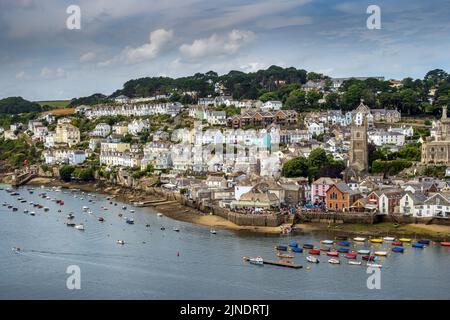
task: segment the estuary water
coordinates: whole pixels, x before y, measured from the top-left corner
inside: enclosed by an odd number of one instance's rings
[[[267,265],[255,266],[243,261],[242,256],[261,256],[268,259],[276,259],[274,248],[277,244],[287,244],[291,241],[319,245],[321,239],[326,239],[326,235],[314,233],[295,234],[287,236],[236,232],[218,229],[216,234],[210,234],[210,228],[172,220],[166,217],[158,217],[156,212],[149,208],[134,208],[130,205],[115,201],[111,204],[106,195],[91,195],[77,191],[36,188],[31,194],[26,187],[15,190],[20,195],[13,196],[5,190],[0,190],[0,299],[7,299],[450,299],[450,248],[433,245],[419,250],[406,245],[405,253],[392,253],[381,259],[380,280],[380,289],[368,289],[367,282],[369,275],[364,264],[360,266],[348,265],[346,259],[342,257],[340,266],[327,263],[328,257],[320,256],[321,264],[306,263],[307,254],[295,253],[294,262],[303,265],[303,269],[293,269]],[[68,290],[66,283],[68,277],[67,268],[74,265],[80,268],[80,289]],[[86,230],[82,231],[65,225],[67,216],[71,211],[75,217],[72,222],[84,224]],[[369,248],[389,251],[390,244],[373,245],[361,244],[353,248]],[[34,207],[29,202],[39,203],[48,208],[48,212]],[[134,218],[135,224],[127,224],[125,217]],[[45,192],[50,199],[44,199],[38,195]],[[51,199],[63,200],[65,205],[60,205]],[[13,252],[12,247],[20,247],[22,252]],[[12,204],[18,211],[1,204]],[[124,245],[117,244],[116,240],[124,240]],[[17,198],[22,198],[28,202],[19,202]],[[99,217],[104,217],[104,222],[97,221]],[[90,208],[83,212],[83,205]],[[31,210],[35,212],[35,216],[30,215]]]

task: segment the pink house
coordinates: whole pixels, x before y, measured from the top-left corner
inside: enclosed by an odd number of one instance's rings
[[[320,202],[324,203],[326,198],[326,193],[329,188],[333,185],[339,181],[339,179],[332,179],[328,177],[320,177],[312,183],[311,192],[311,202],[314,203],[320,203]]]

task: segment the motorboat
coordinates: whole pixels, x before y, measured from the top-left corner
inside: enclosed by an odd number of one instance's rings
[[[216,230],[212,229],[210,231],[211,234],[216,234],[217,233]]]
[[[67,215],[67,219],[70,219],[68,220],[74,219],[74,215],[71,213]]]
[[[122,209],[125,210],[128,208],[126,206],[122,206]]]
[[[361,265],[362,263],[361,261],[349,260],[348,263],[350,265]]]
[[[86,230],[85,229],[84,224],[80,223],[82,224],[75,225],[75,229],[82,231]]]
[[[431,241],[427,239],[420,239],[419,241],[418,239],[418,243],[426,245],[429,245]]]
[[[127,218],[126,221],[127,224],[134,224],[134,219],[130,218]]]
[[[157,213],[158,218],[159,217],[162,217],[164,215],[161,213]]]
[[[28,213],[30,212],[26,209],[22,212],[24,213]]]
[[[174,226],[173,231],[178,232],[180,231],[179,228],[175,227]]]
[[[82,207],[83,211],[87,211],[89,208],[90,207],[84,206]]]
[[[450,242],[440,242],[441,246],[450,246]]]
[[[44,207],[44,211],[46,212],[50,210],[49,209],[48,207]]]
[[[382,265],[380,264],[371,263],[367,263],[368,268],[369,267],[378,268],[382,268]]]
[[[31,216],[35,216],[35,212],[33,211],[31,212],[30,213]]]
[[[131,208],[130,213],[135,213],[135,211],[136,210],[132,209]]]
[[[331,264],[340,264],[340,260],[335,258],[332,258],[327,261]]]
[[[122,245],[126,244],[125,243],[124,240],[117,240],[116,243]]]
[[[99,217],[98,220],[98,221],[103,222],[105,221],[103,217]]]
[[[75,223],[68,221],[67,223],[66,221],[66,226],[70,227],[74,227],[77,225]]]
[[[306,259],[308,262],[313,263],[318,263],[320,262],[318,258],[311,256],[307,256]]]
[[[163,231],[165,230],[165,227],[163,226],[159,229]]]
[[[262,257],[258,256],[259,257],[250,258],[248,259],[249,263],[257,265],[263,265],[264,263],[264,261]]]

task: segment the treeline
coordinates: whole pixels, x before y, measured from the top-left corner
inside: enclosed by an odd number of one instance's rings
[[[86,97],[75,98],[70,101],[69,106],[70,107],[74,107],[82,105],[92,105],[106,103],[112,102],[112,99],[108,98],[107,96],[100,93],[97,93],[90,96]]]
[[[37,103],[26,100],[21,97],[9,97],[0,100],[0,114],[16,114],[32,112],[41,112],[45,109]]]
[[[215,71],[210,71],[206,73],[197,73],[193,76],[183,77],[175,79],[167,77],[149,77],[132,80],[125,83],[122,89],[118,90],[112,94],[112,97],[123,95],[130,97],[145,97],[170,93],[179,93],[180,99],[184,98],[180,94],[187,91],[197,91],[199,97],[205,97],[209,95],[216,95],[215,90],[215,83],[221,83],[226,88],[225,93],[233,96],[234,99],[256,99],[265,92],[275,90],[282,85],[294,83],[303,84],[307,82],[307,71],[291,67],[289,68],[284,68],[276,66],[272,66],[265,70],[260,70],[256,72],[247,73],[239,71],[231,71],[227,74],[220,76]]]

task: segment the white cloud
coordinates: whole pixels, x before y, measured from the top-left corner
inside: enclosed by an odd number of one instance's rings
[[[97,54],[94,52],[88,52],[84,54],[80,57],[80,62],[91,62],[96,58]]]
[[[15,78],[19,80],[29,80],[31,78],[25,71],[21,71],[16,74]]]
[[[63,68],[59,67],[55,69],[45,67],[41,69],[40,75],[42,78],[49,79],[54,79],[66,77],[67,75],[66,71]]]
[[[195,60],[201,58],[213,56],[222,56],[236,53],[239,49],[255,39],[255,35],[252,31],[238,30],[233,30],[225,36],[221,36],[214,34],[207,38],[194,40],[192,44],[183,44],[179,49],[184,58]]]
[[[147,43],[135,48],[131,47],[127,47],[118,55],[108,60],[98,63],[98,65],[102,67],[107,66],[120,62],[124,63],[131,64],[152,60],[158,57],[160,53],[168,47],[174,35],[172,30],[158,29],[151,32],[149,36],[149,43]]]

